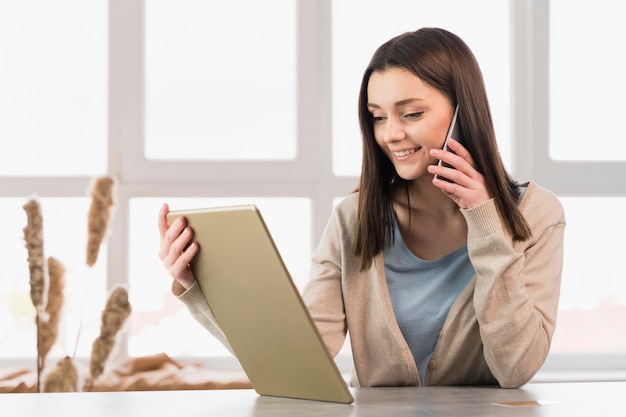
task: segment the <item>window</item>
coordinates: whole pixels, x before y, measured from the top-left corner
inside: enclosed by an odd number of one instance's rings
[[[0,136],[5,144],[10,141],[10,152],[0,152],[0,176],[87,176],[106,172],[106,97],[107,37],[106,0],[84,2],[77,0],[46,1],[42,0],[29,0],[17,2],[0,1],[0,50],[3,60],[0,70]]]
[[[548,38],[549,56],[535,71],[536,83],[533,87],[541,107],[531,116],[540,122],[535,125],[533,144],[538,144],[533,153],[534,160],[546,162],[536,165],[535,177],[560,196],[565,208],[567,221],[563,282],[557,329],[552,352],[557,353],[582,353],[624,354],[626,350],[626,297],[620,255],[620,233],[626,226],[621,219],[626,197],[623,182],[626,171],[626,150],[623,129],[618,128],[619,114],[626,112],[626,106],[621,99],[626,90],[622,74],[626,68],[626,56],[620,51],[617,43],[626,33],[618,22],[626,16],[626,6],[605,0],[592,5],[582,1],[551,0],[548,6],[536,1],[534,15],[549,16],[549,20],[538,18],[538,30]],[[547,107],[549,118],[540,115]],[[547,82],[549,89],[541,88]],[[544,49],[534,44],[535,49]]]
[[[309,277],[309,257],[320,238],[334,203],[357,185],[361,155],[356,103],[361,74],[375,47],[393,35],[423,26],[442,26],[462,36],[475,52],[485,77],[503,160],[518,179],[532,179],[556,193],[565,206],[567,219],[565,264],[559,318],[550,362],[568,369],[599,369],[610,354],[625,359],[626,292],[618,263],[620,242],[612,235],[626,228],[621,215],[626,207],[626,170],[623,131],[616,126],[623,108],[625,60],[617,39],[623,39],[626,8],[617,2],[602,0],[591,9],[586,1],[456,0],[439,1],[389,0],[382,9],[369,0],[344,0],[128,1],[29,0],[20,2],[0,1],[0,51],[6,58],[0,69],[0,135],[10,145],[0,156],[0,250],[7,256],[0,278],[0,320],[11,325],[0,330],[0,361],[34,358],[33,312],[28,297],[28,273],[22,232],[26,219],[21,207],[32,194],[40,199],[43,210],[46,255],[57,257],[67,268],[68,292],[63,333],[53,355],[73,354],[78,326],[83,327],[76,355],[86,357],[99,326],[98,319],[108,288],[120,283],[129,286],[133,311],[119,355],[143,355],[164,351],[173,356],[223,356],[229,354],[199,327],[169,293],[171,281],[159,262],[156,216],[161,203],[168,202],[172,208],[251,202],[258,203],[299,287]],[[84,267],[88,186],[93,177],[106,174],[118,176],[118,201],[109,237],[93,270]]]
[[[613,240],[608,233],[615,230],[626,230],[626,220],[622,214],[626,208],[626,197],[560,197],[565,207],[568,222],[565,252],[565,261],[557,329],[552,352],[573,353],[589,352],[598,353],[613,353],[626,351],[626,319],[626,287],[621,266],[622,249],[619,240]],[[590,215],[590,213],[601,213],[601,215]],[[585,236],[577,240],[575,236]]]
[[[44,225],[44,254],[59,259],[67,269],[66,280],[67,297],[64,306],[66,318],[51,355],[59,356],[74,353],[80,320],[84,323],[76,352],[86,356],[99,329],[96,325],[99,312],[86,309],[81,316],[81,305],[104,305],[107,271],[106,265],[107,247],[103,248],[100,255],[102,260],[89,271],[85,266],[88,200],[85,196],[90,176],[103,175],[107,170],[107,5],[106,1],[83,2],[76,0],[47,1],[43,0],[29,0],[22,2],[0,1],[0,115],[0,136],[4,145],[0,157],[0,248],[3,254],[3,267],[0,273],[0,314],[3,324],[0,334],[0,361],[7,358],[36,357],[35,315],[29,296],[27,255],[22,230],[26,225],[26,215],[22,207],[32,195],[40,200]]]
[[[555,160],[570,161],[626,161],[626,143],[620,121],[626,106],[620,98],[626,94],[626,81],[623,76],[626,71],[626,56],[616,45],[616,40],[626,38],[626,27],[621,23],[626,13],[626,7],[607,0],[595,3],[593,8],[589,8],[589,3],[581,0],[575,1],[553,0],[550,7],[550,71],[549,75],[550,93],[550,157]],[[593,138],[594,146],[588,146],[589,138]],[[592,75],[597,72],[601,72],[596,76]]]
[[[296,91],[296,61],[295,2],[279,0],[258,1],[242,0],[220,2],[218,7],[212,1],[188,0],[181,1],[153,0],[145,3],[145,154],[147,158],[165,160],[206,159],[211,160],[294,159],[296,152]]]

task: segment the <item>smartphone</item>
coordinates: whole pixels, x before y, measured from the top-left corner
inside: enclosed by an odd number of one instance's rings
[[[448,142],[451,137],[458,141],[462,143],[463,139],[461,133],[459,125],[457,122],[458,109],[458,105],[457,105],[454,112],[449,128],[447,132],[443,147],[444,150],[448,150]],[[442,176],[436,175],[435,174],[435,178],[447,181],[452,183],[452,181]],[[439,166],[451,167],[450,165],[445,163],[441,160],[439,160],[438,165]]]

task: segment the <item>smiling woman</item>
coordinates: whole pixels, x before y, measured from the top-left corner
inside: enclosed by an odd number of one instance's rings
[[[0,253],[0,324],[0,365],[34,364],[34,322],[28,295],[28,269],[22,231],[25,221],[22,205],[35,193],[42,203],[47,252],[67,266],[68,301],[102,306],[109,287],[127,282],[134,307],[119,358],[163,351],[174,357],[195,356],[221,364],[227,352],[192,321],[170,293],[169,282],[158,260],[154,214],[164,201],[177,207],[255,201],[265,202],[289,269],[302,287],[310,276],[311,251],[320,241],[332,210],[353,189],[361,172],[361,139],[356,108],[360,81],[374,48],[396,34],[427,26],[440,26],[458,34],[470,45],[482,67],[502,162],[520,181],[539,180],[558,194],[569,216],[558,324],[547,365],[562,369],[626,369],[624,331],[626,317],[619,237],[626,228],[622,214],[626,208],[626,164],[614,115],[623,114],[623,55],[618,53],[625,7],[622,2],[599,0],[591,8],[588,1],[415,0],[368,0],[241,0],[218,3],[201,0],[166,1],[81,0],[0,1],[0,141]],[[89,204],[85,194],[92,177],[107,173],[120,178],[118,208],[113,230],[88,278],[91,286],[85,298],[79,288],[84,282],[85,222]],[[51,359],[74,349],[77,304],[66,305],[58,343],[52,348]],[[604,78],[584,90],[586,99],[581,102],[577,80],[588,80],[590,71],[585,62],[572,62],[582,49],[589,53],[588,64],[603,63]],[[99,317],[89,317],[90,330],[82,337],[77,356],[87,357]],[[348,349],[341,352],[348,373],[352,362]]]
[[[523,386],[533,377],[547,357],[555,326],[562,268],[564,215],[557,197],[533,182],[518,184],[504,169],[498,153],[481,71],[470,49],[460,37],[444,29],[428,27],[396,36],[377,48],[364,73],[359,96],[359,116],[363,141],[363,169],[358,188],[335,208],[312,259],[313,273],[303,289],[302,297],[332,357],[338,354],[349,332],[354,362],[351,383],[355,386],[454,385],[495,385],[507,388]],[[158,213],[159,257],[172,279],[172,293],[187,306],[192,316],[214,337],[229,347],[211,302],[221,295],[207,294],[191,268],[200,250],[192,227],[182,216],[170,224],[167,205]],[[465,143],[449,142],[449,150],[441,150],[456,105]],[[454,168],[435,165],[434,155]],[[455,182],[434,178],[433,174],[444,175]]]

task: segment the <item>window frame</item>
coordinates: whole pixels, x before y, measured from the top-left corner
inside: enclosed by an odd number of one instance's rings
[[[542,0],[512,0],[512,19],[513,43],[512,47],[513,63],[513,112],[514,174],[520,178],[531,178],[558,195],[577,196],[626,196],[626,183],[622,180],[626,175],[626,161],[563,161],[550,159],[549,150],[549,76],[550,2]]]
[[[143,154],[144,35],[144,2],[140,0],[110,0],[110,61],[109,172],[122,174],[125,184],[153,185],[161,192],[172,192],[177,196],[182,188],[184,194],[203,195],[209,185],[213,196],[256,195],[279,196],[307,196],[313,199],[314,211],[314,240],[319,240],[332,206],[332,199],[338,195],[343,195],[356,185],[356,179],[347,177],[333,177],[332,172],[332,143],[330,123],[330,107],[324,104],[330,100],[330,34],[323,30],[325,23],[330,21],[330,1],[299,0],[296,7],[297,31],[297,90],[296,159],[287,161],[184,161],[148,160]]]
[[[513,175],[521,180],[533,180],[560,196],[577,197],[612,196],[626,196],[626,184],[621,179],[626,176],[626,162],[612,161],[562,161],[550,159],[549,150],[549,86],[550,0],[511,0],[513,94],[512,101]],[[626,375],[626,352],[610,353],[551,353],[534,380],[556,381],[575,380],[602,380],[623,379]]]
[[[127,284],[128,268],[128,252],[129,202],[131,198],[163,196],[206,196],[208,188],[213,197],[257,196],[276,197],[306,197],[312,200],[312,247],[320,240],[336,197],[350,192],[358,183],[358,177],[335,176],[332,170],[331,47],[331,0],[297,0],[297,89],[297,158],[292,161],[248,161],[208,162],[149,160],[143,157],[144,15],[144,0],[109,0],[109,38],[108,173],[119,178],[116,218],[107,242],[107,285]],[[549,2],[542,0],[509,0],[511,12],[512,129],[513,175],[522,180],[533,179],[558,195],[569,196],[625,196],[626,192],[626,162],[553,161],[549,156]],[[595,372],[587,379],[612,379],[616,373],[626,375],[626,353],[609,354],[551,354],[537,379],[562,379],[565,371]],[[92,177],[0,177],[0,197],[21,197],[35,189],[41,197],[83,197]],[[128,356],[127,342],[125,337],[116,354],[120,359]],[[350,361],[341,358],[340,362],[348,366]],[[213,364],[217,358],[206,358]]]

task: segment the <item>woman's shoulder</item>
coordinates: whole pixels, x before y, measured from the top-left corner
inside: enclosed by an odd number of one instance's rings
[[[528,221],[546,221],[552,223],[565,223],[564,210],[562,204],[556,195],[552,192],[532,180],[522,185],[527,188],[520,203],[520,209]]]
[[[359,192],[354,192],[347,195],[340,201],[334,206],[333,212],[333,216],[338,218],[343,222],[347,221],[351,221],[356,218],[358,210]]]
[[[338,211],[353,211],[357,210],[358,206],[359,192],[357,191],[351,193],[347,195],[335,206]]]
[[[345,232],[353,230],[357,220],[358,214],[358,191],[347,195],[339,202],[335,205],[332,211],[332,214],[329,220],[329,227],[337,227]]]

